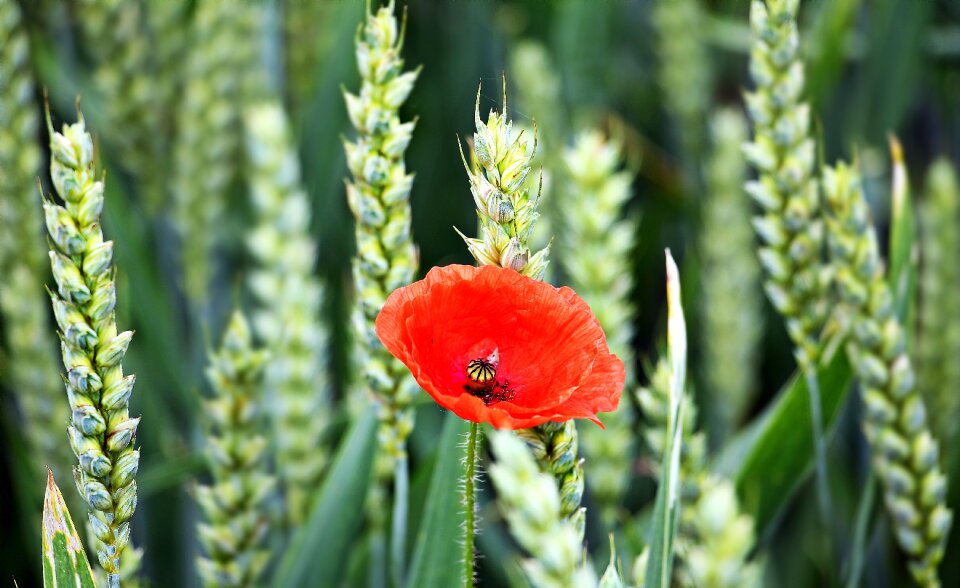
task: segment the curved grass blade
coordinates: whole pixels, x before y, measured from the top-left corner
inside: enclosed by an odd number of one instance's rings
[[[351,545],[364,517],[364,504],[371,475],[375,446],[376,415],[371,410],[364,412],[351,428],[341,445],[307,521],[288,548],[271,585],[282,588],[306,586],[317,588],[333,588],[339,585],[339,580],[344,574]]]
[[[77,533],[62,495],[54,480],[52,472],[48,468],[48,478],[44,502],[42,526],[43,570],[44,588],[96,588],[91,568],[83,545]]]
[[[443,588],[457,585],[462,576],[462,546],[451,538],[461,536],[465,518],[465,512],[460,500],[460,479],[462,475],[460,464],[464,456],[464,448],[461,442],[468,430],[468,423],[448,412],[439,441],[438,456],[431,479],[424,517],[420,524],[407,586],[411,588]]]
[[[684,393],[686,376],[687,350],[686,328],[681,301],[679,272],[668,248],[666,252],[667,264],[668,341],[671,370],[670,403],[671,418],[669,422],[667,443],[664,451],[660,484],[658,488],[651,527],[650,548],[645,584],[646,588],[669,588],[671,584],[672,568],[674,555],[673,548],[680,508],[680,467],[683,408],[682,398]]]
[[[813,469],[815,459],[811,410],[806,379],[801,371],[796,371],[774,401],[757,420],[755,425],[746,429],[731,441],[714,464],[714,468],[733,477],[744,510],[754,517],[759,535],[779,513]],[[817,379],[821,388],[820,402],[825,436],[828,441],[851,385],[853,377],[850,365],[840,345],[833,344],[818,370]]]

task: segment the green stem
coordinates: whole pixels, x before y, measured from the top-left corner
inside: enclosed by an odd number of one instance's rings
[[[403,455],[395,460],[393,516],[391,535],[390,557],[391,561],[391,578],[393,585],[397,588],[404,586],[405,570],[406,538],[409,485],[408,462],[404,449]]]
[[[818,499],[821,521],[825,523],[830,522],[830,510],[827,471],[826,464],[826,453],[824,440],[822,408],[816,364],[811,364],[804,369],[804,373],[809,395],[814,442]]]
[[[867,549],[868,531],[873,514],[877,488],[877,479],[872,470],[867,479],[863,497],[860,502],[856,518],[853,545],[847,588],[856,588],[860,585],[860,581]]]
[[[464,588],[472,588],[474,584],[474,555],[475,515],[475,478],[476,474],[477,442],[479,434],[479,423],[471,423],[468,435],[464,480],[464,503],[466,510],[466,514],[464,530]]]
[[[827,561],[832,563],[834,559],[836,540],[834,533],[836,527],[833,520],[831,497],[829,491],[829,483],[827,467],[826,442],[823,424],[822,405],[816,362],[812,362],[804,369],[808,390],[811,409],[812,432],[814,437],[816,481],[820,523],[823,529],[823,540],[820,546]]]

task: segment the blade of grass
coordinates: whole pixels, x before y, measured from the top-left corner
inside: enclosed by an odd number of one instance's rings
[[[418,532],[407,586],[411,588],[441,588],[457,585],[461,578],[461,564],[462,547],[453,538],[461,534],[466,514],[460,502],[459,482],[461,462],[464,453],[461,442],[468,429],[468,423],[448,412],[439,441],[439,452],[430,484],[426,510]]]
[[[815,459],[811,408],[806,379],[798,370],[757,422],[756,429],[750,428],[733,439],[721,453],[714,466],[734,478],[744,510],[753,516],[759,533],[777,516],[812,470]],[[825,439],[829,439],[852,382],[852,372],[845,353],[837,351],[837,345],[833,345],[818,372],[817,378],[821,388],[820,399]],[[740,459],[728,457],[727,451],[734,455],[739,454]]]
[[[668,341],[671,369],[670,404],[670,417],[667,442],[663,457],[660,485],[657,492],[651,528],[650,547],[645,586],[649,588],[669,588],[671,584],[673,557],[673,546],[680,509],[680,470],[683,406],[681,400],[685,391],[687,350],[686,329],[681,302],[679,272],[668,249],[666,253],[667,261]]]
[[[48,468],[48,477],[42,518],[43,578],[44,588],[96,588],[91,568],[83,545],[77,533],[73,522],[62,495],[54,480],[52,472]]]
[[[869,528],[873,526],[870,522],[877,516],[876,499],[877,480],[872,472],[868,477],[862,498],[857,511],[851,555],[846,585],[847,588],[855,588],[859,586],[868,547],[867,540],[869,536]]]
[[[346,567],[350,547],[364,517],[364,504],[370,480],[375,447],[376,418],[372,411],[366,411],[352,427],[341,444],[331,469],[313,506],[308,520],[287,549],[271,585],[283,588],[305,586],[319,588],[336,587]]]

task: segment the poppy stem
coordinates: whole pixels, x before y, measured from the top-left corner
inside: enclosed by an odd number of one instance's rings
[[[477,445],[479,434],[479,424],[471,421],[467,442],[464,481],[464,503],[466,511],[464,530],[464,588],[472,588],[474,584],[474,540],[476,521],[475,493],[477,450]]]

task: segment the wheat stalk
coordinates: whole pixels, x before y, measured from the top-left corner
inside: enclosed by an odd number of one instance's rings
[[[799,0],[754,0],[751,5],[750,21],[754,36],[749,70],[757,88],[744,96],[754,127],[754,140],[743,145],[746,157],[758,171],[758,179],[745,184],[745,189],[762,210],[762,215],[754,218],[753,225],[761,243],[758,255],[765,277],[765,290],[772,304],[785,320],[786,329],[794,345],[794,355],[807,383],[813,434],[820,515],[824,523],[830,518],[830,494],[828,486],[822,412],[817,371],[818,360],[822,352],[821,335],[830,307],[830,272],[823,260],[824,233],[818,185],[814,176],[815,143],[809,132],[810,107],[800,99],[804,89],[804,67],[800,56],[796,17]]]
[[[481,238],[471,238],[461,235],[479,265],[495,265],[512,269],[537,280],[542,279],[548,263],[549,246],[532,254],[530,244],[538,216],[538,199],[525,187],[535,149],[535,139],[514,132],[512,122],[506,116],[506,93],[501,113],[491,109],[486,124],[480,119],[478,90],[475,112],[474,166],[470,167],[463,156],[480,222]],[[550,422],[533,428],[516,430],[516,434],[527,442],[542,469],[553,475],[560,489],[561,513],[573,523],[582,542],[585,520],[585,509],[580,506],[584,488],[582,460],[577,456],[578,438],[575,422],[571,420],[562,423]]]
[[[135,449],[135,437],[140,418],[128,416],[129,399],[135,379],[133,375],[124,376],[121,363],[132,337],[132,331],[118,332],[115,319],[116,291],[112,261],[113,242],[103,240],[100,217],[104,201],[104,184],[96,176],[93,165],[93,142],[86,130],[83,116],[79,115],[78,123],[63,126],[63,132],[55,132],[49,119],[52,184],[65,205],[47,202],[44,207],[51,248],[50,259],[57,290],[50,293],[55,317],[60,328],[67,394],[72,414],[68,434],[71,446],[79,461],[75,474],[77,488],[91,509],[90,520],[93,536],[104,544],[98,551],[100,563],[108,575],[108,587],[120,585],[120,557],[129,542],[131,520],[137,501],[135,476],[139,462],[139,451]]]
[[[196,487],[196,499],[207,522],[198,524],[198,534],[207,556],[198,559],[198,568],[205,587],[251,587],[256,585],[270,558],[270,552],[260,546],[268,529],[266,502],[275,484],[273,478],[266,473],[267,439],[261,434],[262,378],[267,353],[253,348],[251,331],[241,312],[234,311],[224,332],[220,349],[210,356],[207,376],[214,395],[206,402],[207,445],[205,449],[212,475],[212,485]]]
[[[418,253],[412,239],[409,197],[414,175],[406,172],[403,156],[415,126],[414,122],[401,122],[398,111],[414,86],[419,70],[404,72],[402,57],[403,28],[398,26],[392,1],[374,13],[369,13],[356,38],[356,55],[362,81],[359,94],[344,93],[350,119],[359,136],[353,141],[344,141],[347,163],[353,177],[347,184],[348,204],[356,219],[357,254],[353,271],[359,306],[355,319],[365,360],[362,365],[370,389],[377,398],[380,421],[380,445],[391,459],[404,459],[406,454],[406,440],[413,428],[412,402],[417,389],[405,368],[384,349],[375,333],[375,319],[391,291],[411,282],[416,272]],[[388,471],[392,465],[385,463],[380,466]]]
[[[663,103],[675,122],[681,149],[689,164],[688,171],[693,171],[704,146],[704,130],[711,98],[711,82],[710,57],[702,41],[706,17],[699,0],[672,0],[665,2],[656,2],[652,7],[652,19],[656,32],[657,48],[659,56],[658,80],[663,96]]]
[[[570,284],[595,312],[612,351],[627,365],[632,365],[631,336],[632,309],[627,301],[630,287],[629,251],[633,241],[634,222],[622,218],[622,209],[631,194],[632,172],[620,170],[623,159],[620,145],[595,131],[585,131],[578,134],[573,145],[564,153],[564,187],[563,191],[561,259]],[[629,476],[633,416],[628,406],[622,405],[617,411],[604,415],[605,430],[589,427],[580,432],[587,458],[586,465],[590,489],[604,519],[609,525],[614,522],[619,501],[625,491]]]
[[[506,115],[506,92],[504,87],[503,110],[499,113],[491,109],[486,124],[481,120],[479,108],[480,92],[478,88],[475,110],[474,166],[468,165],[461,149],[461,156],[470,181],[470,187],[478,213],[481,234],[479,238],[469,238],[461,234],[471,254],[480,265],[493,265],[513,269],[536,280],[542,279],[548,263],[549,247],[531,253],[532,234],[540,215],[538,208],[539,192],[533,195],[526,182],[531,170],[531,162],[536,149],[536,137],[528,137],[522,132],[516,133],[511,122]]]
[[[936,436],[944,445],[944,453],[949,454],[950,444],[957,429],[956,423],[960,410],[960,397],[956,394],[960,387],[960,362],[956,361],[960,354],[960,299],[956,294],[960,287],[960,234],[957,227],[960,222],[960,188],[954,168],[947,159],[939,159],[931,167],[927,176],[926,195],[921,207],[921,251],[919,333],[917,340],[917,383],[930,410],[931,426]]]
[[[914,372],[906,350],[906,335],[896,316],[893,297],[885,281],[875,233],[859,175],[855,169],[841,163],[834,168],[825,168],[823,178],[830,257],[836,273],[836,285],[849,332],[847,351],[862,387],[864,433],[873,450],[873,466],[884,488],[885,501],[899,543],[910,559],[909,567],[917,583],[926,587],[938,587],[937,568],[943,554],[953,515],[945,505],[947,480],[940,468],[938,446],[929,429],[923,401],[914,384]]]
[[[712,431],[722,440],[741,423],[756,391],[756,379],[758,359],[757,347],[763,332],[762,296],[761,287],[762,274],[754,252],[750,204],[744,196],[743,185],[746,178],[746,166],[741,147],[747,136],[747,125],[742,115],[736,110],[722,110],[713,116],[711,123],[712,148],[706,168],[707,195],[703,209],[703,225],[699,240],[699,250],[703,259],[701,310],[703,329],[705,377],[710,398],[717,399],[710,408],[719,417]]]
[[[157,79],[153,86],[153,90],[156,95],[155,103],[158,110],[157,119],[161,121],[161,126],[170,129],[165,132],[163,127],[155,130],[163,147],[163,156],[168,159],[172,140],[175,133],[171,132],[175,125],[180,93],[183,87],[183,64],[188,52],[191,48],[188,35],[183,32],[190,29],[190,3],[172,1],[174,2],[154,2],[146,5],[146,18],[151,40],[153,71]]]
[[[322,437],[330,418],[330,401],[325,374],[327,334],[319,322],[324,296],[323,286],[314,274],[317,246],[310,232],[310,204],[302,185],[299,161],[285,113],[277,101],[268,101],[248,108],[245,114],[246,144],[251,195],[258,222],[247,239],[248,249],[259,265],[250,275],[247,283],[260,305],[253,316],[254,330],[271,350],[272,360],[266,369],[265,384],[274,396],[271,403],[275,425],[277,469],[283,481],[290,525],[298,526],[309,509],[310,498],[316,489],[328,459]]]
[[[562,212],[566,200],[564,191],[556,184],[563,167],[562,157],[567,134],[566,115],[561,94],[561,78],[546,47],[537,41],[521,40],[514,45],[509,56],[509,70],[513,75],[513,84],[516,89],[514,101],[520,111],[534,117],[525,122],[517,129],[526,136],[536,133],[537,147],[530,165],[540,173],[528,175],[526,188],[533,193],[538,193],[541,213],[536,230],[532,236],[531,248],[537,250],[547,247],[551,235],[563,235],[563,223]],[[547,281],[553,281],[550,271],[558,269],[547,267]]]
[[[259,6],[252,2],[233,3],[220,0],[205,0],[197,4],[189,34],[194,48],[187,54],[182,101],[177,115],[177,134],[174,152],[174,170],[171,187],[175,208],[175,218],[181,239],[181,255],[184,266],[184,287],[189,298],[197,304],[204,301],[211,274],[210,263],[213,250],[220,237],[216,228],[225,209],[228,189],[239,171],[242,145],[242,110],[250,99],[255,75],[251,74],[256,62],[256,44],[251,41],[257,29]]]
[[[815,144],[809,133],[810,109],[801,99],[804,83],[804,69],[800,59],[796,17],[798,0],[767,0],[766,4],[755,0],[751,6],[751,24],[755,34],[750,69],[757,91],[746,94],[747,107],[754,124],[754,140],[744,145],[745,155],[758,171],[759,178],[746,184],[747,193],[762,207],[763,215],[754,219],[754,228],[763,244],[759,255],[766,277],[766,291],[773,305],[785,318],[788,332],[794,344],[798,363],[805,369],[816,362],[820,354],[820,332],[826,320],[829,306],[829,277],[822,262],[823,231],[817,182],[814,176]]]
[[[680,478],[683,482],[681,516],[677,545],[680,560],[677,573],[685,585],[721,587],[759,586],[759,567],[748,560],[756,544],[751,516],[742,512],[731,481],[708,471],[706,460],[706,442],[702,433],[695,431],[697,409],[691,393],[683,394]],[[636,395],[647,422],[643,437],[652,454],[659,459],[666,447],[669,428],[670,388],[672,372],[668,358],[664,356],[658,361],[647,386],[639,388]],[[643,555],[636,564],[635,579],[644,577],[645,559]],[[652,469],[659,479],[659,463]]]
[[[588,587],[597,585],[597,579],[591,565],[583,558],[582,528],[568,518],[564,501],[552,476],[543,472],[528,447],[517,437],[508,432],[496,431],[489,435],[491,450],[497,461],[489,467],[489,476],[496,490],[498,504],[506,519],[513,537],[532,557],[523,561],[523,569],[532,585],[545,588]]]
[[[286,96],[293,121],[302,120],[303,113],[309,106],[308,101],[312,96],[319,74],[319,68],[333,46],[334,35],[318,33],[318,31],[330,31],[334,30],[326,23],[337,18],[336,9],[340,8],[337,3],[294,0],[286,0],[282,5],[282,21],[284,68],[284,79],[286,83]]]

